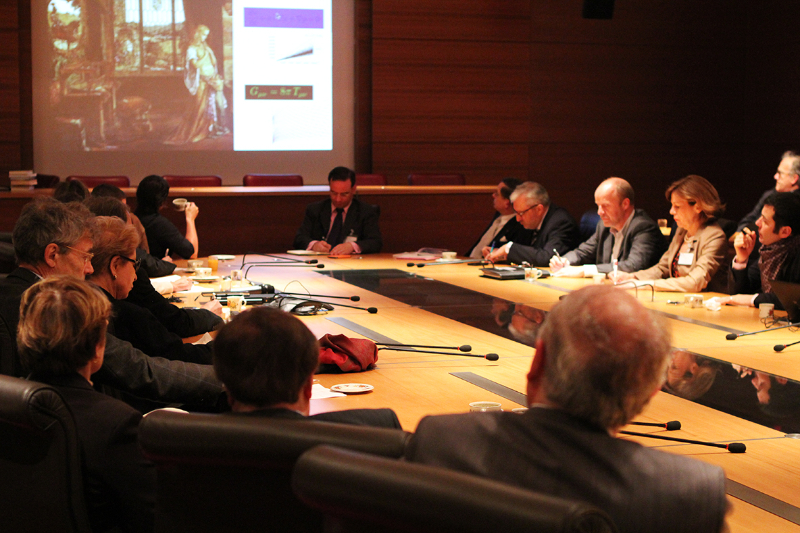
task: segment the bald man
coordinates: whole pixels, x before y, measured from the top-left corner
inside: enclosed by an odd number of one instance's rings
[[[551,272],[558,276],[571,277],[590,277],[598,273],[607,274],[613,270],[613,261],[617,259],[619,271],[632,272],[650,267],[657,263],[667,248],[667,242],[657,225],[643,210],[634,208],[634,191],[630,184],[622,178],[612,177],[603,181],[595,191],[595,201],[601,221],[597,226],[594,235],[578,247],[561,257],[553,256],[550,261]]]
[[[554,307],[541,326],[535,346],[536,352],[527,379],[527,413],[504,412],[423,417],[405,453],[408,460],[463,471],[539,492],[587,502],[608,512],[621,533],[715,533],[723,530],[727,508],[724,471],[719,467],[690,458],[659,451],[615,436],[618,430],[640,413],[663,384],[669,360],[671,337],[665,319],[643,307],[634,297],[610,286],[592,285],[568,295]]]

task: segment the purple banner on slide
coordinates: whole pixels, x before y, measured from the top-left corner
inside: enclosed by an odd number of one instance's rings
[[[282,28],[300,28],[323,29],[323,10],[313,9],[291,9],[269,8],[244,8],[244,27],[251,27]]]

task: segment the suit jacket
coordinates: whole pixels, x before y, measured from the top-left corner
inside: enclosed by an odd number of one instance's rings
[[[594,505],[609,513],[621,533],[649,532],[654,533],[717,533],[723,525],[726,510],[725,477],[721,468],[692,459],[655,450],[611,436],[605,431],[578,419],[559,409],[533,408],[521,415],[514,413],[485,413],[426,417],[420,422],[406,452],[406,458],[413,461],[458,470],[512,484],[549,495],[580,500]]]
[[[113,298],[109,293],[102,290],[113,306],[113,313],[109,323],[109,331],[118,338],[129,342],[136,348],[150,355],[168,359],[208,365],[212,365],[211,343],[198,345],[184,343],[181,337],[171,332],[147,309],[126,301]]]
[[[656,223],[641,208],[635,211],[622,242],[618,267],[622,272],[632,272],[650,267],[656,263],[667,248],[666,240]],[[576,249],[571,251],[564,256],[572,265],[595,264],[599,273],[607,273],[613,271],[612,255],[614,244],[614,238],[609,228],[601,222],[596,226],[596,232]]]
[[[156,467],[142,456],[138,446],[138,426],[142,417],[140,413],[121,401],[96,392],[83,377],[76,373],[69,376],[31,376],[35,380],[52,385],[59,391],[72,413],[79,442],[83,467],[86,498],[90,522],[94,531],[106,531],[114,527],[121,527],[123,531],[153,532],[156,485]]]
[[[216,377],[212,365],[201,365],[149,356],[107,332],[103,367],[92,377],[95,385],[107,387],[145,399],[169,403],[184,403],[200,406],[215,407],[223,394],[222,384]],[[10,335],[12,361],[0,361],[4,373],[11,367],[14,377],[25,377],[16,349],[16,332],[19,320],[19,309],[22,293],[40,278],[25,268],[18,268],[4,280],[0,280],[0,315]]]
[[[180,308],[172,304],[163,296],[155,290],[146,273],[140,268],[137,272],[137,278],[134,282],[133,287],[125,301],[143,308],[152,313],[166,329],[182,338],[199,335],[214,329],[222,323],[222,318],[205,309],[198,309]]]
[[[378,222],[380,211],[379,207],[362,202],[357,198],[353,198],[342,226],[343,243],[347,237],[355,237],[358,245],[363,253],[379,253],[382,247],[382,238]],[[296,235],[293,245],[295,249],[306,249],[309,243],[316,240],[324,240],[330,229],[332,209],[330,198],[308,205],[303,222]]]
[[[677,230],[667,251],[662,256],[658,264],[648,269],[634,272],[635,279],[644,280],[660,280],[654,285],[657,290],[689,292],[696,292],[704,290],[714,278],[719,287],[709,287],[710,290],[725,290],[725,282],[720,280],[726,279],[727,272],[719,270],[727,252],[728,242],[724,232],[715,221],[702,227],[692,238],[692,248],[693,260],[691,265],[678,265],[678,271],[681,277],[673,278],[670,273],[672,261],[681,248],[687,231],[681,228]]]
[[[760,255],[757,246],[751,254],[746,269],[730,269],[728,289],[731,294],[757,294],[753,304],[757,307],[762,303],[774,303],[776,309],[783,310],[784,308],[777,296],[773,293],[762,292],[761,271],[758,263]],[[775,279],[795,283],[800,283],[800,253],[796,253],[787,257],[786,261],[781,265]]]
[[[516,217],[512,217],[500,230],[490,242],[488,245],[496,248],[506,244],[508,242],[531,242],[533,238],[533,232],[524,228],[516,219]],[[470,257],[474,249],[479,243],[481,239],[486,232],[492,225],[494,221],[500,216],[500,212],[496,212],[492,220],[487,226],[475,242],[470,248],[465,255]]]
[[[394,411],[390,409],[356,409],[321,413],[307,417],[295,411],[281,408],[272,408],[246,412],[239,415],[302,420],[330,422],[388,428],[403,429]]]
[[[564,254],[576,247],[580,241],[578,227],[575,221],[565,209],[550,203],[549,209],[542,222],[540,231],[534,232],[534,237],[529,241],[513,241],[508,254],[508,260],[513,263],[527,262],[534,266],[548,266],[551,258],[554,254],[554,249],[558,250],[559,254]]]

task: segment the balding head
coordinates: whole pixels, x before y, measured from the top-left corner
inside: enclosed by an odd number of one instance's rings
[[[624,227],[625,223],[630,216],[634,209],[634,191],[628,182],[622,178],[612,177],[603,181],[597,188],[595,192],[595,202],[598,207],[598,214],[601,218],[605,226],[619,231]]]
[[[670,333],[663,319],[646,309],[628,293],[609,286],[590,286],[569,294],[552,310],[539,331],[537,342],[537,353],[530,372],[528,390],[530,402],[545,402],[564,409],[573,415],[610,430],[621,427],[642,411],[652,395],[663,384],[670,347]]]

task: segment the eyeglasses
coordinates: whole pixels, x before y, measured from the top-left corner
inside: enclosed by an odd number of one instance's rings
[[[140,266],[142,261],[139,259],[134,260],[122,255],[118,255],[117,257],[119,257],[124,260],[133,263],[135,271],[136,269],[137,271]]]
[[[83,257],[85,263],[89,262],[93,259],[94,255],[93,253],[80,250],[77,249],[70,246],[64,245],[59,245],[61,246],[77,253]]]
[[[785,172],[779,170],[779,169],[775,171],[777,172],[776,173],[781,175],[784,176],[791,177],[796,175],[796,173],[792,172]]]
[[[520,212],[515,210],[516,215],[520,217],[523,217],[526,212],[542,204],[535,204]]]

